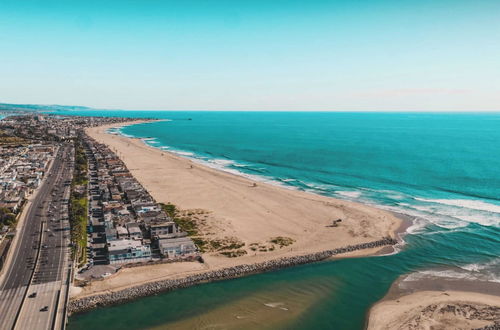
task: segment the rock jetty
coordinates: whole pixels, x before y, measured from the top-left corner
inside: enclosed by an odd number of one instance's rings
[[[192,286],[203,283],[234,278],[252,274],[276,270],[298,265],[320,261],[336,255],[350,252],[365,249],[398,244],[397,240],[389,237],[380,240],[354,245],[300,256],[286,257],[254,264],[245,264],[201,273],[188,276],[184,278],[163,280],[147,283],[117,291],[104,293],[70,300],[67,311],[71,314],[84,312],[99,307],[123,303],[142,297],[148,296],[181,288]]]

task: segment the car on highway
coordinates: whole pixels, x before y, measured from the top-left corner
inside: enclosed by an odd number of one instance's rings
[[[43,312],[48,311],[48,306],[45,306],[41,308],[40,311]]]
[[[37,296],[37,292],[34,292],[32,293],[27,297],[31,298],[35,298]]]

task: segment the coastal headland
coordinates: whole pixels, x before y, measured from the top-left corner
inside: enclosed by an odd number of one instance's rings
[[[345,257],[372,255],[395,243],[398,229],[402,228],[403,221],[390,212],[358,203],[336,199],[250,180],[244,177],[210,168],[186,158],[146,145],[142,140],[109,133],[108,129],[126,124],[95,127],[86,129],[88,135],[117,153],[135,178],[141,183],[158,202],[174,204],[179,212],[190,215],[196,226],[196,238],[207,246],[202,256],[205,263],[191,262],[180,262],[125,268],[102,280],[90,282],[87,286],[73,292],[73,311],[83,310],[77,307],[77,301],[88,300],[106,293],[118,293],[143,285],[176,280],[183,284],[167,283],[162,290],[215,279],[237,276],[321,260],[334,256]],[[234,246],[230,253],[218,249],[219,245]],[[146,121],[136,121],[125,125],[138,124]],[[221,277],[217,272],[228,273]]]

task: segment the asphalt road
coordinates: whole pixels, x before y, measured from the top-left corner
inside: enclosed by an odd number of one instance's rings
[[[19,230],[18,244],[13,247],[12,261],[4,271],[3,281],[0,285],[0,329],[45,329],[52,328],[55,318],[59,293],[69,262],[68,258],[69,224],[62,219],[68,204],[61,201],[64,190],[64,182],[72,179],[72,164],[67,159],[72,147],[68,145],[60,147],[51,168],[44,181],[38,190],[25,214],[24,225]],[[27,297],[35,291],[38,295],[33,298]],[[39,310],[48,305],[48,309],[45,313]],[[40,294],[36,290],[40,290]]]

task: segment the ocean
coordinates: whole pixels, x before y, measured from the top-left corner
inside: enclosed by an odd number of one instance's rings
[[[414,219],[397,253],[384,256],[338,260],[313,264],[221,282],[210,283],[142,299],[122,305],[103,308],[70,317],[69,329],[222,328],[255,329],[363,329],[370,306],[383,298],[393,283],[404,275],[403,285],[427,279],[451,278],[487,284],[500,284],[500,113],[349,113],[327,112],[190,112],[156,111],[72,111],[59,114],[139,117],[165,119],[159,122],[129,126],[119,130],[120,134],[143,138],[146,144],[173,152],[212,167],[293,189],[298,189],[338,198],[359,201],[409,215]]]

